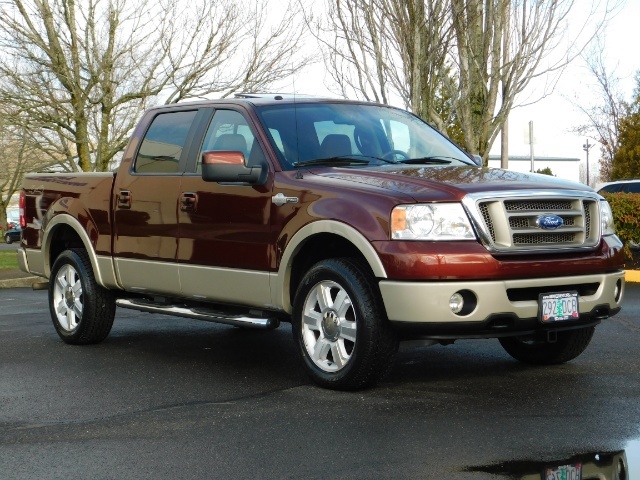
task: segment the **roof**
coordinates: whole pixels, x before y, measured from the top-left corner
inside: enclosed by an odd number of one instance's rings
[[[161,105],[153,106],[150,110],[180,107],[183,106],[205,106],[225,104],[229,105],[250,104],[258,106],[265,105],[305,103],[335,103],[377,105],[394,108],[388,105],[384,105],[371,102],[317,96],[296,94],[274,93],[239,93],[233,98],[211,99],[201,99],[193,101],[187,101],[174,104]]]

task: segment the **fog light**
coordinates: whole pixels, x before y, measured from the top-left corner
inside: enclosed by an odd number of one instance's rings
[[[618,279],[615,286],[614,293],[614,298],[617,303],[621,300],[622,286],[622,280]]]
[[[454,314],[457,314],[461,312],[464,306],[464,301],[463,297],[460,293],[456,292],[450,297],[449,306],[451,310]]]

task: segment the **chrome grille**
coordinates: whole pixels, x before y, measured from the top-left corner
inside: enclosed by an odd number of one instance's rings
[[[513,201],[505,201],[504,204],[506,210],[510,212],[513,211],[540,211],[545,210],[549,211],[556,210],[571,210],[573,202],[564,200],[515,200]]]
[[[533,195],[537,196],[540,192],[532,192],[528,197],[514,195],[503,198],[478,198],[476,203],[478,218],[482,220],[486,235],[484,240],[492,250],[500,252],[515,252],[593,247],[599,242],[598,222],[593,220],[598,218],[599,214],[597,197],[584,194],[555,196],[551,193],[542,198],[530,199]],[[562,219],[562,225],[554,229],[539,227],[540,218],[546,215],[556,216]]]
[[[535,221],[533,225],[530,225],[530,219],[527,217],[513,217],[509,219],[510,228],[514,229],[523,228],[527,228],[535,225]],[[563,219],[564,225],[569,226],[575,225],[575,218],[568,216],[559,216]]]
[[[488,207],[485,203],[480,205],[480,210],[483,217],[485,223],[490,233],[492,239],[495,241],[495,232],[493,228],[493,224],[490,217]]]
[[[513,242],[520,245],[524,244],[528,245],[537,244],[553,244],[570,242],[574,242],[576,234],[572,233],[548,233],[544,234],[513,234]]]
[[[511,228],[528,228],[529,226],[529,222],[528,218],[522,217],[515,217],[510,219],[509,221]]]

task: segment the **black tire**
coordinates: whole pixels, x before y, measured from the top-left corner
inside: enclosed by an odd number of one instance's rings
[[[590,327],[571,330],[557,332],[557,341],[552,343],[546,341],[523,337],[507,337],[499,339],[500,342],[505,351],[514,358],[524,363],[539,365],[549,365],[565,363],[579,356],[588,346],[594,333],[595,327]]]
[[[87,252],[82,249],[71,249],[63,252],[56,260],[52,269],[49,285],[49,298],[50,312],[55,329],[63,341],[69,344],[79,345],[99,343],[107,337],[112,327],[115,314],[115,297],[110,291],[100,286],[96,283],[91,263]]]
[[[6,234],[8,235],[5,235],[5,240],[6,244],[11,244],[12,242],[10,235]]]
[[[314,382],[322,387],[339,390],[354,390],[372,386],[391,370],[398,347],[398,341],[389,324],[375,279],[365,266],[351,259],[331,259],[318,262],[304,276],[296,292],[293,309],[292,326],[295,343],[302,360],[303,367]]]

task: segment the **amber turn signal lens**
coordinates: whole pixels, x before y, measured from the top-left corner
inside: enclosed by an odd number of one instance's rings
[[[397,208],[392,211],[391,221],[392,225],[392,232],[404,231],[407,227],[406,222],[406,210],[404,209]]]

